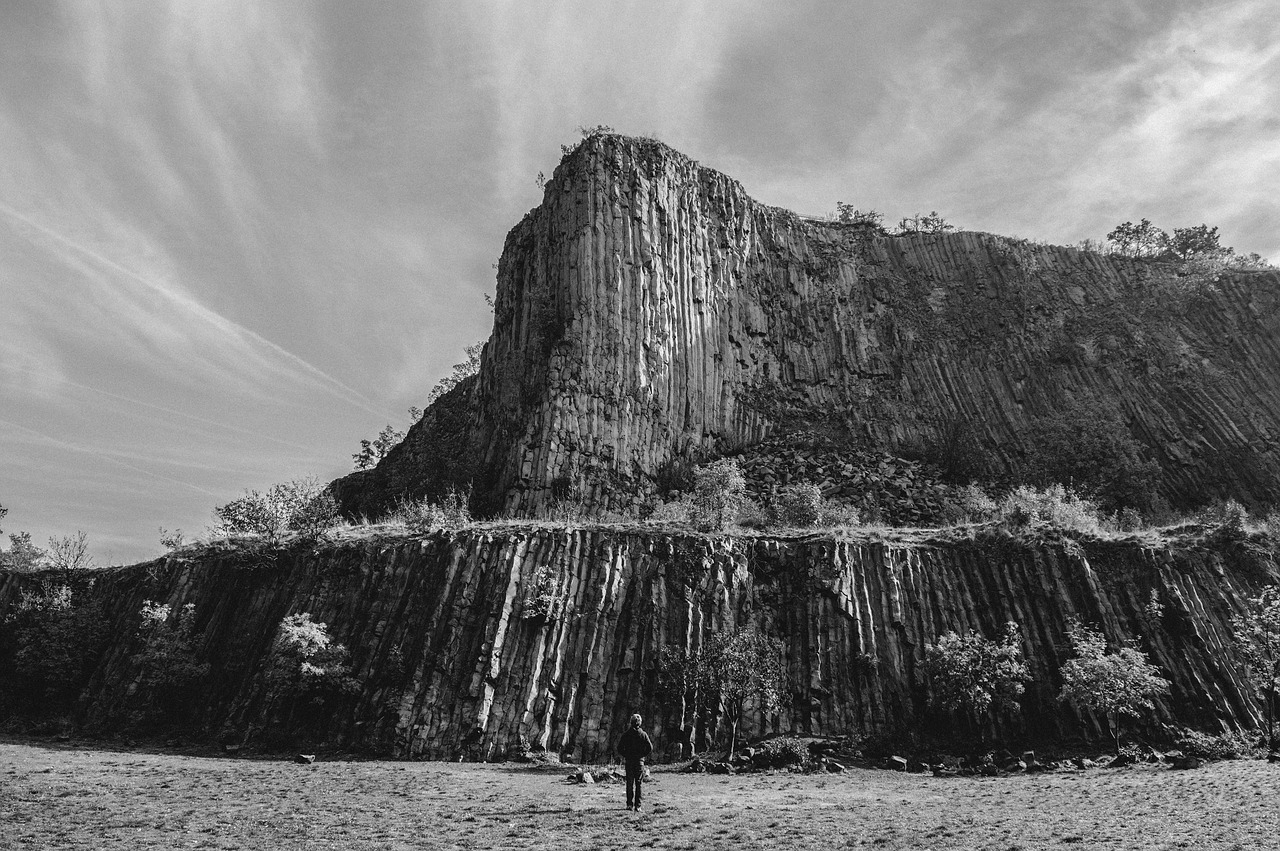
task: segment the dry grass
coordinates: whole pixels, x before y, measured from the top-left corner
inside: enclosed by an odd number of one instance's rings
[[[621,785],[566,785],[565,771],[471,764],[335,761],[306,766],[287,762],[107,750],[7,741],[0,744],[0,848],[123,848],[294,849],[524,848],[535,849],[667,848],[708,850],[749,848],[1018,849],[1098,848],[1141,849],[1259,849],[1279,847],[1280,800],[1273,793],[1280,768],[1260,761],[1221,762],[1188,773],[1150,767],[1013,778],[936,778],[867,770],[820,777],[775,773],[729,777],[654,772],[643,814],[626,812]]]

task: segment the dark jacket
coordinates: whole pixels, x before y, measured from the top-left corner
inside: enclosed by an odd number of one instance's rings
[[[629,728],[622,736],[618,744],[617,750],[626,762],[638,762],[651,753],[653,749],[652,741],[646,732],[637,728]]]

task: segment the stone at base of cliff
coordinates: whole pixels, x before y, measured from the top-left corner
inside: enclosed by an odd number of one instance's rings
[[[1170,767],[1174,769],[1185,770],[1198,768],[1201,764],[1201,760],[1193,756],[1179,755],[1174,757],[1170,761]]]
[[[299,764],[304,764],[308,765],[314,763],[316,759],[316,754],[298,754],[294,757],[294,761]]]
[[[1268,754],[1268,762],[1273,763],[1280,763],[1280,752],[1273,751]]]

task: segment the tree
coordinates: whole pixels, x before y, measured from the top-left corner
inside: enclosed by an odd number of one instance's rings
[[[32,544],[30,533],[23,532],[9,534],[10,548],[8,552],[0,551],[0,568],[16,572],[31,572],[44,568],[48,553]]]
[[[736,749],[738,725],[747,699],[755,697],[761,710],[771,713],[783,705],[788,681],[782,643],[749,627],[742,627],[732,632],[712,634],[693,655],[670,647],[663,653],[662,678],[666,691],[686,698],[692,691],[695,716],[702,719],[707,709],[713,706],[721,708],[730,721],[729,754]]]
[[[735,519],[746,499],[746,480],[743,472],[736,459],[724,458],[693,470],[694,486],[693,500],[695,525],[702,531],[719,531]]]
[[[1169,239],[1168,233],[1156,227],[1147,219],[1143,218],[1136,225],[1130,221],[1123,222],[1107,234],[1107,239],[1118,253],[1131,257],[1153,257],[1159,255],[1166,249]]]
[[[279,625],[268,662],[266,677],[268,688],[286,706],[286,716],[282,720],[286,728],[292,728],[296,720],[305,729],[321,723],[332,711],[332,703],[358,691],[359,683],[351,674],[349,653],[344,645],[331,640],[326,622],[313,621],[309,612],[286,616]]]
[[[61,571],[65,574],[75,570],[90,569],[94,568],[94,560],[87,552],[87,534],[79,530],[75,535],[49,539],[48,560],[51,566]]]
[[[361,450],[352,456],[357,470],[363,470],[374,466],[389,453],[391,449],[403,439],[404,433],[395,430],[391,424],[387,424],[374,441],[361,440]]]
[[[1149,663],[1145,654],[1133,647],[1123,647],[1109,654],[1104,635],[1075,620],[1067,628],[1074,655],[1061,668],[1063,683],[1059,698],[1070,703],[1078,710],[1101,713],[1108,721],[1118,755],[1120,744],[1120,724],[1123,717],[1138,717],[1141,711],[1153,709],[1152,697],[1169,693],[1169,682],[1158,674],[1159,669]]]
[[[1221,246],[1217,227],[1210,228],[1206,223],[1197,226],[1184,228],[1176,228],[1167,243],[1168,250],[1178,259],[1184,261],[1194,259],[1225,260],[1235,252],[1232,248]]]
[[[953,631],[946,633],[938,642],[927,647],[925,669],[930,681],[932,703],[952,711],[964,711],[977,722],[980,738],[983,734],[983,719],[990,713],[994,722],[994,713],[1001,708],[1020,710],[1019,699],[1031,677],[1022,656],[1020,628],[1015,622],[1008,622],[999,641],[992,641],[975,632],[962,636]]]
[[[1247,669],[1250,684],[1264,700],[1269,747],[1276,750],[1275,723],[1275,705],[1277,692],[1280,687],[1280,586],[1267,587],[1259,596],[1248,600],[1245,613],[1233,617],[1232,624],[1235,635],[1235,644]]]
[[[464,348],[466,358],[461,362],[453,365],[451,373],[437,382],[428,395],[427,404],[431,404],[467,379],[478,374],[484,345],[483,341],[479,341]]]
[[[852,204],[836,202],[836,219],[842,224],[857,225],[881,234],[886,233],[883,224],[883,214],[873,209],[865,211],[854,208]]]

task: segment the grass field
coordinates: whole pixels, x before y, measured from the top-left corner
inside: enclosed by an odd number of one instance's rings
[[[656,772],[646,788],[646,812],[627,812],[621,784],[570,785],[565,771],[501,765],[354,761],[291,762],[98,749],[8,739],[0,742],[0,848],[63,849],[390,849],[515,848],[554,849],[662,848],[711,850],[756,848],[1010,849],[1280,849],[1280,767],[1261,761],[1220,762],[1187,772],[1147,766],[1026,777],[945,779],[872,770],[822,776],[767,773],[729,777]]]

